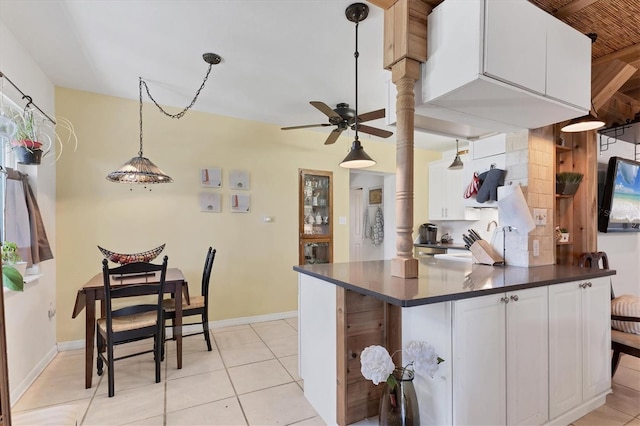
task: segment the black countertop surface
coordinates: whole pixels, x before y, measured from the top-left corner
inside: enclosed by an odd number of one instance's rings
[[[616,274],[615,270],[598,270],[560,265],[551,265],[531,267],[503,266],[492,266],[432,258],[421,258],[419,266],[419,278],[405,279],[391,276],[391,260],[376,261],[303,265],[292,267],[297,272],[315,277],[344,288],[375,297],[389,303],[403,307],[408,307],[461,299],[575,281],[582,281]]]
[[[436,243],[432,244],[422,243],[414,243],[414,247],[437,248],[444,249],[467,250],[468,250],[465,246],[464,244],[446,243]]]

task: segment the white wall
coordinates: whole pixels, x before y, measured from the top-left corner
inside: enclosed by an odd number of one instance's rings
[[[370,223],[373,224],[378,207],[382,208],[384,220],[384,239],[382,244],[375,246],[369,238],[362,240],[361,253],[361,260],[364,261],[385,259],[385,254],[388,250],[388,246],[394,247],[395,233],[395,219],[389,215],[394,211],[395,203],[395,187],[390,195],[385,185],[385,174],[363,171],[351,171],[350,176],[350,189],[362,188],[362,208],[368,212]],[[383,188],[383,196],[382,205],[369,205],[368,195],[370,189]],[[392,203],[387,202],[390,196]]]
[[[616,295],[629,294],[640,296],[640,261],[640,232],[633,232],[623,233],[598,233],[597,247],[599,251],[603,251],[607,253],[611,269],[617,270],[617,275],[612,277],[613,288]],[[606,164],[611,156],[618,156],[631,159],[635,159],[634,145],[624,141],[618,141],[610,145],[606,151],[601,152],[598,162]]]
[[[40,264],[40,272],[44,275],[35,282],[26,284],[24,293],[5,291],[5,323],[7,335],[9,380],[12,403],[22,394],[56,353],[56,329],[55,318],[49,319],[48,315],[49,307],[56,307],[55,259]],[[16,84],[25,93],[31,96],[36,104],[50,116],[54,116],[54,87],[52,83],[27,54],[4,24],[0,21],[0,70]],[[20,171],[28,174],[37,196],[47,234],[55,256],[55,167],[44,159],[41,166],[19,166]],[[6,94],[19,105],[24,106],[24,101],[11,92],[5,83]]]

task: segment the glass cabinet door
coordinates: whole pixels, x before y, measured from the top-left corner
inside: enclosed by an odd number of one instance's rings
[[[299,174],[299,260],[300,264],[327,263],[332,262],[333,217],[332,212],[332,172],[327,171],[307,170],[300,169]]]

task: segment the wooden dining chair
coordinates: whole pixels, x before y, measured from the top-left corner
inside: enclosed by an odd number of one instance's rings
[[[614,376],[620,361],[621,354],[627,354],[636,357],[640,357],[640,326],[635,324],[640,324],[640,312],[636,315],[621,315],[622,312],[629,313],[634,309],[639,310],[640,304],[637,297],[628,295],[624,295],[616,298],[612,286],[611,289],[612,311],[611,318],[612,322],[611,339],[611,348],[613,352],[611,370],[611,376]],[[595,269],[609,269],[609,265],[608,258],[605,252],[589,252],[582,255],[579,261],[579,266]]]
[[[114,361],[152,352],[154,354],[156,383],[160,382],[161,378],[160,370],[164,340],[164,329],[162,303],[164,291],[168,259],[165,255],[162,265],[143,262],[132,263],[109,269],[107,260],[103,259],[104,304],[105,316],[99,319],[96,326],[97,346],[97,369],[98,375],[103,375],[103,364],[107,363],[109,396],[114,397]],[[152,350],[146,350],[115,358],[114,353],[114,346],[125,343],[142,340],[148,338],[154,338],[154,346]],[[132,304],[113,310],[112,299],[136,296],[151,295],[154,303],[142,303]],[[153,278],[151,283],[142,282],[145,276],[158,276]]]
[[[182,307],[183,327],[186,325],[202,325],[202,331],[182,335],[185,337],[203,334],[205,339],[208,351],[212,351],[209,331],[208,318],[208,313],[209,285],[212,268],[216,253],[216,249],[209,248],[206,257],[202,276],[201,287],[201,296],[191,296],[189,305],[183,297],[182,302]],[[165,299],[163,305],[165,321],[171,318],[171,327],[175,327],[175,304],[174,299]],[[200,315],[202,321],[185,323],[183,317]]]

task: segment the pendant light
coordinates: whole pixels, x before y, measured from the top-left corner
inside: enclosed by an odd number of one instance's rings
[[[561,131],[571,133],[580,132],[598,129],[604,127],[605,122],[597,118],[594,111],[594,114],[589,113],[588,115],[577,118],[570,120],[568,124],[561,128]]]
[[[105,177],[108,181],[117,183],[136,184],[146,185],[149,184],[170,183],[174,180],[164,172],[151,161],[143,155],[143,106],[142,95],[143,85],[148,96],[163,114],[169,117],[179,119],[194,105],[208,78],[213,65],[220,63],[222,59],[219,55],[212,53],[204,53],[203,58],[209,65],[208,69],[201,85],[190,104],[180,112],[175,114],[171,114],[164,110],[155,100],[151,95],[148,87],[145,81],[139,76],[139,125],[140,131],[138,156],[134,157],[123,165],[117,170],[110,173]]]
[[[450,166],[447,168],[450,170],[454,170],[463,168],[464,165],[460,157],[459,153],[458,144],[459,142],[456,138],[456,154],[454,159]]]
[[[369,8],[366,4],[360,3],[354,3],[347,7],[345,14],[348,20],[355,23],[355,51],[354,55],[355,59],[355,115],[354,130],[355,132],[354,141],[348,154],[339,165],[344,168],[363,168],[375,165],[376,163],[364,150],[359,140],[358,133],[359,118],[358,115],[358,59],[359,55],[358,48],[358,28],[359,22],[364,20],[368,15]]]

